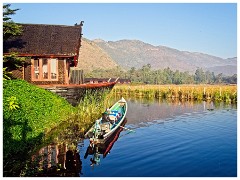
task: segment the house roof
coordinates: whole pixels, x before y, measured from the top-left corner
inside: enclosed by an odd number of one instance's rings
[[[81,41],[82,31],[82,21],[81,24],[73,26],[56,25],[34,24],[21,24],[23,32],[22,35],[13,37],[5,41],[3,45],[4,53],[16,52],[20,54],[26,54],[45,55],[49,54],[56,55],[67,55],[74,56],[79,54],[79,50]]]

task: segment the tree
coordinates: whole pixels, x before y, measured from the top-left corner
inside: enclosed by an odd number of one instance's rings
[[[176,70],[173,75],[173,80],[172,80],[174,84],[182,84],[181,74],[180,74],[179,70]]]
[[[3,39],[4,41],[13,36],[20,35],[22,32],[21,26],[16,24],[16,23],[12,21],[12,19],[8,16],[13,15],[20,9],[13,9],[15,10],[10,9],[11,4],[5,4],[7,5],[3,5]]]
[[[150,77],[151,65],[149,64],[145,65],[143,65],[142,70],[141,68],[142,74],[142,81],[145,83],[149,83],[150,79],[149,75]]]
[[[20,10],[18,9],[13,9],[15,10],[10,9],[11,4],[5,4],[7,5],[3,5],[3,40],[5,41],[14,36],[20,35],[22,32],[21,26],[16,24],[16,23],[11,20],[10,15],[14,15],[17,10]],[[17,55],[16,53],[12,53],[9,55],[4,55],[3,58],[3,79],[11,79],[11,72],[14,70],[21,68],[22,66],[25,62],[25,58],[23,58],[17,57]]]
[[[4,55],[3,58],[3,79],[6,80],[12,79],[12,71],[15,70],[19,69],[24,65],[26,58],[21,57],[17,57],[17,54],[13,53],[12,53],[8,55]]]
[[[167,69],[166,67],[163,71],[164,79],[164,84],[172,84],[173,76],[173,72],[169,67]]]
[[[229,82],[229,83],[233,84],[237,84],[237,74],[234,74],[234,75],[230,77]]]
[[[213,83],[215,79],[214,72],[206,71],[205,74],[206,81],[208,84],[212,84]]]
[[[200,84],[198,83],[204,83],[205,81],[205,74],[203,70],[201,69],[203,68],[198,68],[195,72],[195,79],[196,83]]]
[[[217,75],[215,81],[215,83],[219,83],[218,84],[222,83],[223,78],[223,74],[221,73]]]
[[[194,82],[194,75],[190,75],[189,72],[183,72],[181,76],[182,82],[185,84],[193,84]]]

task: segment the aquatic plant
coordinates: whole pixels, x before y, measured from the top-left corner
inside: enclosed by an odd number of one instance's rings
[[[133,97],[143,97],[147,98],[151,97],[158,98],[165,98],[163,99],[170,98],[184,99],[191,100],[203,100],[220,101],[229,102],[233,103],[237,101],[237,86],[235,85],[208,85],[202,84],[204,85],[115,85],[112,91],[116,94],[125,95],[129,95]]]
[[[78,106],[74,107],[68,103],[65,99],[56,94],[33,85],[23,80],[4,80],[3,85],[3,148],[4,152],[3,154],[4,176],[9,176],[30,175],[25,173],[31,171],[25,161],[30,158],[35,151],[45,144],[50,143],[50,141],[58,135],[65,140],[69,138],[78,136],[78,138],[83,137],[84,132],[86,132],[96,119],[100,118],[102,112],[113,103],[112,99],[108,96],[109,90],[104,91],[102,90],[89,90],[80,102]]]
[[[97,119],[101,117],[102,112],[103,112],[113,103],[110,98],[108,94],[109,94],[109,90],[101,91],[103,90],[99,91],[95,90],[97,91],[87,91],[86,94],[80,102],[77,107],[77,111],[74,118],[74,121],[77,126],[80,127],[80,131],[83,135],[90,127],[95,121]]]

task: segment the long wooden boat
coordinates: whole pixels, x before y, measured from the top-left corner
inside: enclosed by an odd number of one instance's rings
[[[84,158],[84,159],[88,159],[87,158],[89,154],[91,156],[90,160],[91,162],[91,166],[95,165],[94,164],[98,165],[100,163],[101,155],[104,159],[108,154],[112,148],[114,144],[118,139],[121,132],[124,128],[125,123],[126,125],[127,119],[125,119],[120,127],[109,137],[105,143],[101,144],[94,145],[90,143],[85,153]]]
[[[109,121],[105,121],[105,120],[102,116],[100,119],[96,120],[95,124],[93,125],[85,135],[85,138],[89,138],[91,143],[96,144],[100,144],[105,143],[110,136],[122,125],[124,120],[126,116],[127,110],[127,103],[126,101],[123,97],[118,101],[111,107],[110,107],[106,113],[108,113],[108,115]]]

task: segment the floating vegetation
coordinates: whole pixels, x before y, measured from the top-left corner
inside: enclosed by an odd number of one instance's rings
[[[116,85],[113,89],[113,93],[122,95],[123,96],[137,97],[152,98],[159,98],[159,99],[163,98],[165,99],[169,98],[185,100],[204,100],[217,101],[221,101],[229,103],[236,103],[237,101],[237,85]]]

